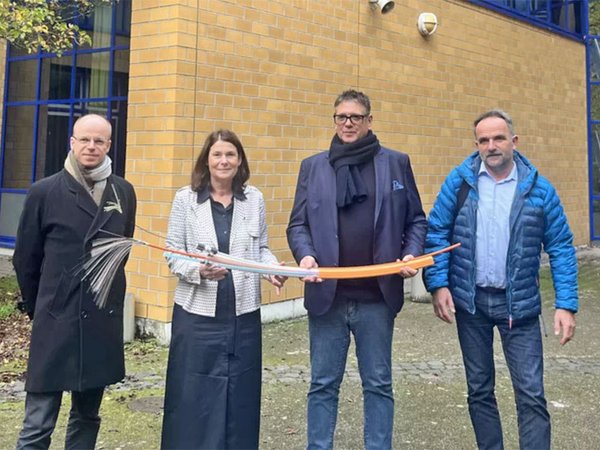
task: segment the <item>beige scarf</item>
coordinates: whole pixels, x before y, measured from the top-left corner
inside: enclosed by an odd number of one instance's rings
[[[85,189],[92,197],[95,203],[99,206],[107,183],[106,179],[112,174],[112,161],[107,155],[97,167],[90,169],[83,167],[77,160],[72,150],[68,154],[64,164],[65,170],[75,178]]]

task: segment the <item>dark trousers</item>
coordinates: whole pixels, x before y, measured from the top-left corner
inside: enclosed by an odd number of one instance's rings
[[[51,437],[55,427],[61,405],[63,392],[36,393],[28,392],[25,403],[25,416],[22,428],[16,446],[17,450],[49,449]],[[67,427],[65,445],[65,449],[69,450],[94,449],[101,419],[98,414],[104,391],[103,387],[79,392],[73,391],[71,396],[72,404]]]
[[[512,381],[517,409],[520,449],[525,450],[546,450],[550,448],[551,425],[544,394],[543,377],[543,353],[540,327],[538,318],[515,320],[509,328],[508,311],[505,293],[487,292],[478,288],[476,295],[476,311],[474,315],[458,309],[456,316],[457,329],[467,378],[469,410],[479,449],[494,450],[504,449],[501,423],[495,395],[495,371],[493,349],[494,327],[498,328],[506,361]]]

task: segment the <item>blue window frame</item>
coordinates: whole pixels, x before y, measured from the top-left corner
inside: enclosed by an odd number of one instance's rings
[[[83,18],[79,25],[92,36],[93,45],[77,46],[60,56],[41,52],[30,55],[10,45],[7,51],[0,157],[0,247],[14,247],[16,230],[26,194],[32,183],[61,170],[69,148],[69,138],[73,123],[78,117],[91,112],[106,116],[113,125],[112,146],[109,154],[113,162],[113,172],[123,176],[125,169],[128,77],[131,13],[131,0],[121,0],[113,6],[98,8],[89,16]]]
[[[466,0],[472,3],[488,8],[515,18],[549,30],[569,37],[574,39],[581,40],[584,34],[585,10],[584,5],[587,0]]]
[[[589,196],[591,240],[600,240],[600,0],[590,0],[588,17],[589,25],[589,32],[586,40],[587,48],[587,76],[588,84],[588,140]]]

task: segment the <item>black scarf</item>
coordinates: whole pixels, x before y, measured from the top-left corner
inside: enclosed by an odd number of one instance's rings
[[[367,191],[357,166],[373,159],[380,147],[380,145],[376,135],[369,131],[366,136],[353,143],[347,144],[343,143],[336,134],[331,143],[329,153],[329,162],[334,169],[336,174],[336,201],[338,208],[344,207],[356,202],[360,203],[366,199],[367,195]]]

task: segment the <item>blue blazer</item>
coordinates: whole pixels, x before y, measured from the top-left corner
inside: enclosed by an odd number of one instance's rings
[[[377,263],[391,262],[410,254],[417,256],[422,254],[427,224],[408,155],[381,147],[374,159],[376,186],[373,261]],[[338,221],[338,210],[336,204],[336,179],[334,170],[329,161],[329,152],[323,152],[302,160],[293,207],[287,231],[288,244],[298,264],[307,255],[313,256],[321,267],[337,266],[339,262]],[[326,280],[321,283],[305,283],[304,305],[311,314],[320,315],[328,311],[335,296],[337,280]],[[403,279],[398,275],[378,277],[378,282],[386,303],[396,313],[401,310],[403,303]]]

